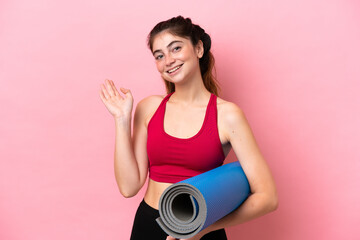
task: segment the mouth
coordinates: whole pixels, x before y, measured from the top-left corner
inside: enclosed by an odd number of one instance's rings
[[[182,65],[179,65],[167,71],[166,72],[171,75],[172,75],[179,71],[179,70],[182,66],[184,64],[180,64]]]

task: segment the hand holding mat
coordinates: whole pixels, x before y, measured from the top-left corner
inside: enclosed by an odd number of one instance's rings
[[[246,176],[239,162],[237,161],[219,167],[193,177],[174,184],[168,187],[161,196],[159,203],[159,209],[160,217],[156,219],[161,228],[169,235],[176,238],[183,239],[192,237],[199,232],[236,209],[246,200],[250,193],[250,187]]]

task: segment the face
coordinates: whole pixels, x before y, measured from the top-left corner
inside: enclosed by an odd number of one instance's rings
[[[162,78],[166,80],[174,83],[178,83],[184,81],[192,76],[198,71],[200,71],[199,62],[199,58],[201,58],[203,54],[203,46],[201,41],[199,41],[198,45],[194,47],[189,39],[176,36],[172,34],[165,31],[166,32],[162,32],[155,36],[153,43],[153,55],[155,59],[156,66]]]

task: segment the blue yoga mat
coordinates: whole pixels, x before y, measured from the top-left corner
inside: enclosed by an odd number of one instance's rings
[[[219,167],[180,182],[173,184],[166,189],[161,196],[159,203],[159,209],[160,217],[156,219],[161,228],[169,235],[176,238],[189,238],[195,235],[203,229],[207,227],[236,209],[246,200],[250,193],[250,187],[246,176],[239,162],[239,160]]]

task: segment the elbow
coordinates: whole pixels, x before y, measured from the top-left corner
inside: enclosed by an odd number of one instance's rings
[[[278,195],[275,192],[268,200],[268,206],[269,212],[271,212],[277,210],[279,205]]]
[[[274,211],[278,209],[279,204],[278,199],[277,199],[273,201],[271,205],[271,211]]]
[[[120,181],[121,180],[117,178],[116,180],[119,192],[120,192],[123,197],[128,198],[134,197],[140,190],[142,186],[142,185],[137,182],[130,182],[123,179]]]
[[[123,197],[128,198],[134,197],[134,196],[138,193],[133,191],[128,191],[120,189],[120,193],[121,193]]]
[[[133,197],[137,194],[140,189],[136,188],[130,188],[126,186],[122,186],[120,187],[119,185],[119,190],[122,196],[126,198],[129,198]]]
[[[121,194],[126,198],[131,198],[136,195],[128,194]]]

